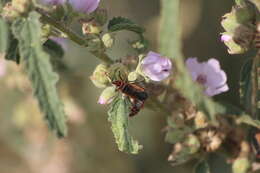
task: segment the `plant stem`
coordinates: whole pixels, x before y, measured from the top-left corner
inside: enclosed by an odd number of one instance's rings
[[[259,73],[260,59],[260,52],[259,50],[256,56],[253,61],[253,66],[251,74],[252,87],[251,104],[251,112],[254,118],[257,119],[259,118],[258,112],[259,110],[259,103],[258,103],[260,98],[259,83],[260,77]]]
[[[76,43],[81,46],[88,47],[88,40],[86,40],[82,38],[65,26],[61,23],[55,20],[49,15],[46,13],[48,12],[44,11],[45,10],[38,7],[37,6],[35,10],[40,14],[41,14],[41,18],[44,22],[49,24],[59,30],[63,33],[67,35],[68,38]],[[112,61],[104,52],[93,51],[90,51],[94,56],[98,58],[104,62],[108,64],[112,64],[113,63],[113,59]]]

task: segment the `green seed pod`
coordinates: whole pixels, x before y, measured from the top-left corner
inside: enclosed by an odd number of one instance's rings
[[[104,88],[109,85],[110,82],[107,75],[105,74],[108,73],[108,68],[107,66],[103,64],[99,64],[96,68],[93,73],[90,77],[91,80],[96,87],[100,88]]]
[[[117,91],[116,91],[115,87],[111,86],[112,87],[108,87],[104,89],[99,98],[98,103],[101,104],[107,104],[111,103],[111,102],[116,95],[117,95]]]
[[[140,76],[139,75],[137,72],[133,71],[134,72],[130,72],[128,76],[128,81],[133,81],[138,80],[136,79]]]
[[[112,65],[109,69],[109,76],[112,81],[118,80],[122,80],[126,81],[127,80],[129,71],[128,70],[126,66],[120,63],[116,63]]]
[[[88,34],[98,34],[100,33],[102,29],[96,22],[92,21],[88,22],[86,22],[82,24],[82,30],[83,34],[87,35]]]
[[[208,123],[207,120],[208,122],[208,120],[204,113],[199,111],[198,111],[195,116],[194,123],[197,129],[203,128],[207,127]]]
[[[200,146],[200,142],[199,140],[195,135],[191,134],[185,139],[184,144],[185,146],[189,148],[189,154],[193,154],[199,151],[201,144]]]
[[[234,173],[247,173],[248,169],[249,171],[250,166],[250,162],[248,158],[244,157],[239,157],[241,158],[238,158],[234,161],[232,165],[232,169]]]
[[[106,48],[111,48],[114,44],[114,35],[112,34],[107,33],[102,36],[102,40]]]

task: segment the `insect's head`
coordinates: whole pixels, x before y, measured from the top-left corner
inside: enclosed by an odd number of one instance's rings
[[[124,82],[120,80],[115,80],[117,81],[114,81],[111,83],[118,87],[122,86]]]

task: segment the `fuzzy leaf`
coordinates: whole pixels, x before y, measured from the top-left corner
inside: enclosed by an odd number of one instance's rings
[[[175,60],[175,66],[178,72],[178,75],[176,75],[175,85],[185,97],[191,101],[199,107],[203,111],[204,111],[209,118],[214,121],[216,113],[221,113],[222,109],[218,109],[220,110],[215,109],[216,105],[211,99],[207,97],[202,93],[201,88],[197,84],[192,81],[191,77],[186,68],[184,62],[184,58],[181,51],[181,44],[182,44],[181,40],[179,16],[179,0],[162,0],[162,17],[160,41],[160,49],[162,54]],[[221,107],[220,104],[216,106]],[[191,88],[192,85],[192,90]]]
[[[241,7],[237,7],[233,8],[231,12],[226,14],[223,16],[223,20],[221,22],[222,27],[228,32],[230,33],[234,33],[238,27],[242,24],[244,24],[246,25],[251,22],[251,21],[254,16],[253,10],[248,7],[250,6],[245,6]]]
[[[9,36],[10,44],[8,49],[6,53],[5,59],[8,60],[15,61],[18,65],[20,62],[19,47],[18,40],[14,38],[14,37],[11,33]]]
[[[0,17],[0,54],[6,54],[6,51],[8,47],[9,43],[8,34],[9,36],[9,29],[8,25],[3,18]]]
[[[53,72],[51,64],[49,59],[49,55],[43,51],[42,45],[40,41],[41,37],[41,25],[39,21],[39,15],[35,12],[31,12],[27,18],[22,18],[18,19],[13,23],[12,27],[14,35],[19,41],[19,51],[25,66],[28,75],[31,81],[35,96],[38,99],[39,105],[46,118],[50,128],[55,131],[58,137],[62,137],[67,134],[66,117],[64,111],[63,105],[60,100],[55,86],[58,79],[57,74]]]
[[[120,17],[115,17],[109,21],[108,26],[108,30],[111,32],[123,30],[126,30],[138,33],[139,34],[141,34],[146,31],[141,27],[136,24],[130,20],[126,18]]]
[[[194,173],[210,173],[210,168],[207,162],[205,161],[200,161],[199,163],[195,165],[195,168]]]
[[[129,104],[127,100],[120,97],[116,97],[110,106],[110,110],[108,111],[108,115],[109,115],[108,119],[112,124],[112,130],[114,134],[116,142],[120,151],[127,152],[125,153],[137,154],[139,150],[143,147],[139,145],[138,142],[131,137],[128,129],[129,127],[129,118],[128,120],[129,112]]]
[[[245,109],[248,111],[250,110],[251,104],[251,96],[252,90],[251,79],[252,61],[253,60],[250,60],[246,62],[242,68],[240,75],[240,101],[242,105],[245,105]]]
[[[243,115],[237,118],[236,119],[236,123],[241,124],[241,123],[245,124],[258,128],[260,128],[260,121],[258,120],[256,120],[252,119],[252,117],[248,115]]]

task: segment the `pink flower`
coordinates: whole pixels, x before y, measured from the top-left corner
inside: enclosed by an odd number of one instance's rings
[[[227,42],[231,40],[232,38],[230,35],[224,34],[222,35],[221,36],[221,41],[223,42]]]
[[[201,63],[197,61],[197,58],[188,58],[186,61],[186,65],[190,73],[193,80],[196,81],[204,87],[204,93],[209,96],[213,96],[229,90],[227,83],[226,85],[227,79],[226,74],[223,70],[222,71],[220,66],[219,61],[213,58],[208,60],[207,62],[203,62]]]
[[[101,94],[99,98],[98,103],[104,105],[104,104],[108,104],[112,102],[117,93],[114,87],[112,86],[105,88]]]
[[[166,79],[170,74],[170,72],[172,68],[172,64],[170,60],[170,59],[161,56],[160,54],[150,51],[141,63],[142,70],[144,74],[152,80],[155,81],[160,81]]]
[[[86,13],[90,13],[96,10],[99,4],[100,0],[68,0],[70,4],[71,4],[74,9],[80,12]]]
[[[43,3],[47,5],[61,5],[65,3],[67,1],[65,0],[42,0]]]

